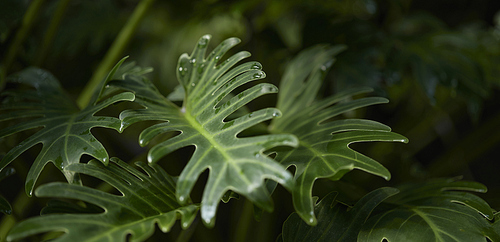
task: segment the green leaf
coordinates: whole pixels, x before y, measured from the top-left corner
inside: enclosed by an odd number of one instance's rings
[[[390,207],[383,209],[370,218],[363,227],[358,237],[359,241],[461,241],[485,241],[486,237],[493,241],[500,241],[500,235],[495,232],[488,219],[493,219],[492,210],[486,202],[477,196],[466,191],[486,192],[486,186],[475,182],[461,181],[454,179],[441,179],[433,181],[407,185],[400,188],[400,193],[386,200]]]
[[[0,168],[5,167],[25,151],[38,144],[43,144],[42,148],[32,165],[27,176],[25,188],[30,197],[35,183],[44,166],[49,162],[54,163],[65,176],[69,182],[79,182],[79,178],[72,172],[63,170],[68,165],[79,162],[80,158],[84,153],[90,155],[106,164],[109,158],[105,148],[90,132],[93,127],[104,127],[119,130],[121,123],[118,118],[99,116],[93,116],[99,111],[112,104],[122,101],[133,101],[135,96],[131,93],[121,93],[89,106],[82,110],[78,109],[74,103],[63,90],[56,78],[46,71],[36,68],[29,68],[9,78],[13,82],[23,84],[33,87],[35,89],[16,90],[4,93],[8,102],[1,107],[0,121],[15,119],[24,119],[15,125],[0,130],[0,138],[29,129],[43,128],[9,151],[0,162]],[[31,118],[26,122],[25,118]]]
[[[10,215],[12,212],[12,208],[9,202],[1,195],[0,196],[0,212]],[[8,167],[10,168],[5,168],[1,170],[0,171],[0,181],[9,176],[15,173],[15,172],[14,168],[12,168]]]
[[[289,216],[283,226],[282,241],[288,242],[289,241],[356,241],[359,232],[364,223],[376,206],[389,197],[399,192],[397,189],[388,187],[378,189],[369,193],[360,200],[351,208],[341,203],[336,200],[337,193],[331,193],[324,197],[315,207],[315,213],[318,217],[318,223],[314,227],[307,224],[295,213]]]
[[[139,141],[141,145],[145,145],[153,138],[160,134],[180,130],[179,134],[156,145],[149,150],[148,161],[154,163],[167,154],[180,148],[188,146],[195,146],[195,150],[190,160],[181,173],[177,185],[177,198],[182,204],[186,201],[200,174],[209,168],[209,177],[202,196],[201,214],[204,223],[208,226],[213,226],[215,222],[214,218],[218,204],[225,193],[230,190],[246,197],[254,203],[268,211],[272,211],[272,203],[269,193],[264,185],[264,179],[270,179],[282,184],[289,190],[293,187],[292,176],[283,166],[262,153],[266,150],[278,146],[294,146],[298,143],[294,136],[287,134],[261,135],[241,138],[237,137],[239,133],[259,123],[281,115],[280,111],[274,108],[268,108],[256,111],[232,120],[227,120],[228,116],[235,112],[249,102],[263,95],[277,92],[277,88],[271,84],[261,83],[245,90],[223,103],[223,99],[238,87],[249,82],[262,79],[265,75],[259,62],[250,62],[235,66],[237,62],[249,56],[249,52],[241,51],[221,62],[221,57],[241,40],[234,38],[226,39],[205,58],[205,54],[210,36],[205,35],[199,41],[191,55],[183,54],[178,61],[177,77],[185,92],[183,107],[178,107],[161,94],[147,79],[132,76],[113,84],[128,90],[134,91],[137,97],[136,102],[147,108],[142,110],[125,110],[120,116],[124,128],[136,122],[146,120],[158,120],[165,121],[147,128],[140,134]]]
[[[54,214],[44,215],[23,221],[15,226],[8,234],[7,240],[16,240],[40,233],[55,231],[61,231],[65,233],[56,241],[124,241],[128,238],[132,241],[143,241],[153,234],[157,223],[162,232],[168,232],[175,222],[180,216],[182,228],[186,228],[193,222],[199,206],[191,205],[182,206],[175,200],[175,181],[158,165],[149,166],[141,162],[136,163],[142,170],[136,169],[114,157],[107,167],[94,160],[86,164],[73,164],[67,167],[67,170],[92,176],[100,179],[108,183],[120,191],[123,195],[115,195],[88,187],[58,182],[43,185],[36,189],[35,195],[39,197],[54,197],[79,200],[96,205],[104,210],[100,213],[81,213],[84,208],[77,209],[79,213],[67,214]],[[61,211],[68,211],[68,205],[62,205]]]
[[[316,46],[300,53],[297,57],[290,62],[286,69],[280,84],[281,91],[278,97],[278,108],[283,111],[283,117],[272,121],[270,128],[272,133],[290,133],[296,135],[299,139],[299,147],[295,149],[276,149],[277,154],[276,159],[287,167],[292,165],[296,167],[295,179],[297,183],[292,193],[294,205],[298,214],[310,225],[317,224],[313,211],[312,190],[315,180],[319,178],[339,179],[346,173],[354,169],[359,169],[382,177],[390,180],[390,172],[379,163],[351,149],[348,145],[356,142],[379,141],[390,141],[407,142],[406,138],[391,131],[389,127],[374,121],[359,119],[339,119],[337,116],[362,107],[387,102],[385,98],[369,97],[351,100],[353,96],[371,91],[371,89],[365,88],[346,90],[319,101],[315,99],[321,87],[323,78],[334,60],[332,56],[345,48],[341,46],[330,47],[322,46]]]

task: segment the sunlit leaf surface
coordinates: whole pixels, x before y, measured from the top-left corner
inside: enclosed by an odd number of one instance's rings
[[[243,50],[224,60],[220,59],[226,52],[241,41],[235,38],[228,39],[219,44],[206,58],[205,55],[210,37],[206,35],[200,39],[191,55],[183,54],[178,61],[177,77],[184,90],[185,95],[182,107],[178,107],[161,94],[147,79],[131,76],[122,81],[118,81],[110,84],[135,92],[137,98],[136,102],[143,105],[146,109],[125,111],[119,116],[123,121],[123,129],[138,121],[151,120],[165,121],[145,129],[139,137],[140,144],[145,145],[154,137],[167,132],[179,131],[179,134],[155,145],[149,151],[148,160],[153,163],[173,151],[186,146],[194,146],[195,150],[190,160],[181,173],[177,185],[177,198],[182,203],[186,201],[200,174],[208,169],[209,175],[202,197],[201,212],[204,223],[213,227],[217,207],[224,194],[230,190],[246,197],[254,203],[268,211],[272,210],[272,202],[264,183],[264,179],[270,179],[282,184],[290,190],[293,185],[292,176],[283,166],[263,154],[263,151],[278,146],[294,146],[298,143],[294,136],[287,134],[262,135],[240,138],[236,136],[244,130],[261,122],[280,116],[281,112],[273,107],[256,111],[232,120],[227,120],[227,117],[251,101],[262,95],[278,92],[277,88],[271,84],[261,83],[242,91],[223,103],[223,99],[239,86],[266,77],[259,62],[249,62],[239,65],[235,65],[241,60],[251,55]]]

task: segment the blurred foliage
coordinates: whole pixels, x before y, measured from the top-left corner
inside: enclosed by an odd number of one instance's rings
[[[155,71],[147,75],[165,96],[176,87],[175,69],[178,56],[190,50],[200,35],[210,33],[214,44],[233,36],[242,39],[242,47],[254,55],[252,59],[261,61],[267,75],[266,82],[277,84],[288,61],[300,51],[316,44],[344,45],[349,48],[337,56],[337,61],[327,76],[322,91],[325,97],[349,87],[370,87],[390,100],[390,104],[349,113],[347,117],[372,119],[389,125],[395,131],[409,138],[410,144],[356,144],[356,149],[382,163],[394,174],[390,183],[376,177],[354,172],[335,182],[327,181],[312,194],[322,196],[333,190],[339,191],[339,198],[354,201],[378,187],[437,177],[462,175],[467,179],[484,183],[489,189],[488,193],[480,195],[496,210],[500,210],[500,179],[494,170],[498,165],[497,151],[500,147],[500,131],[497,127],[500,122],[500,2],[496,0],[419,1],[403,0],[335,0],[247,1],[200,0],[196,1],[156,1],[140,24],[139,28],[123,54],[143,66],[151,66]],[[9,74],[33,65],[46,69],[55,75],[75,98],[89,79],[139,1],[129,0],[74,0],[69,2],[53,41],[47,46],[41,46],[59,1],[46,0],[11,66],[5,71]],[[31,1],[25,0],[2,0],[0,4],[0,58],[2,62],[22,24],[23,16]],[[199,225],[194,237],[226,240],[235,234],[223,231],[224,225],[235,222],[220,215],[220,230],[208,230]],[[264,217],[263,222],[252,227],[249,232],[260,229],[262,233],[278,234],[281,228],[272,231],[270,224],[281,224],[292,209],[287,205],[276,209],[290,209],[283,213],[283,217]],[[275,102],[275,97],[264,97],[249,104],[250,108],[256,110]],[[125,132],[119,142],[126,147],[135,147],[137,134]],[[12,205],[16,195],[14,186],[1,186],[0,192]],[[0,154],[16,143],[17,137],[7,137],[0,141]],[[105,133],[102,138],[104,145],[114,147],[115,134]],[[241,202],[220,208],[228,213],[241,208]],[[143,155],[144,149],[132,148],[123,152],[137,156]],[[15,177],[26,178],[26,169],[17,165]],[[20,158],[32,161],[35,151]],[[36,61],[43,49],[48,53],[41,61]]]

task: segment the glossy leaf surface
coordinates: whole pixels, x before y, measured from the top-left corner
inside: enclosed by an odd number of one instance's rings
[[[360,200],[351,208],[341,203],[336,200],[337,193],[331,193],[324,197],[315,207],[315,213],[319,221],[316,226],[311,226],[307,224],[295,213],[291,215],[284,223],[283,228],[282,241],[286,242],[297,241],[356,241],[359,232],[362,226],[373,210],[379,204],[384,200],[398,192],[396,188],[389,188],[388,187],[378,189],[369,193]]]
[[[209,175],[202,197],[201,213],[204,223],[209,226],[213,226],[217,207],[224,194],[230,190],[246,197],[259,206],[269,211],[272,210],[272,202],[264,183],[264,179],[270,179],[282,184],[289,190],[293,187],[292,175],[281,165],[262,153],[265,150],[278,146],[293,146],[297,144],[296,138],[288,134],[263,135],[240,138],[236,136],[244,130],[259,123],[281,115],[280,111],[274,108],[268,108],[256,111],[232,120],[226,120],[226,118],[249,102],[263,95],[277,92],[277,88],[270,84],[262,83],[242,91],[223,103],[223,99],[240,86],[249,82],[262,79],[266,76],[258,62],[250,62],[235,66],[237,62],[249,56],[249,52],[239,52],[223,61],[221,59],[226,52],[241,40],[234,38],[227,39],[220,44],[206,57],[205,56],[210,36],[206,35],[201,38],[191,55],[183,54],[178,61],[177,78],[184,90],[185,95],[182,107],[178,107],[161,94],[147,79],[132,76],[110,84],[135,92],[137,98],[136,102],[147,108],[140,110],[125,110],[120,116],[124,128],[138,121],[151,120],[165,121],[145,129],[140,135],[139,142],[144,145],[160,134],[176,131],[181,133],[156,145],[149,150],[148,161],[154,163],[171,152],[186,146],[194,146],[195,150],[190,160],[181,172],[177,185],[177,198],[182,203],[186,201],[200,174],[208,169]]]
[[[351,149],[348,144],[357,142],[380,141],[388,141],[407,142],[406,138],[391,131],[389,127],[374,121],[359,119],[338,119],[340,115],[353,110],[375,104],[386,103],[387,99],[375,97],[369,97],[351,100],[354,95],[365,93],[371,90],[365,88],[345,90],[319,101],[316,99],[326,73],[334,60],[332,56],[342,50],[342,46],[332,47],[318,46],[302,52],[290,62],[286,69],[280,84],[281,91],[278,98],[278,107],[284,114],[282,118],[273,120],[270,129],[272,133],[292,133],[299,138],[300,146],[295,149],[278,149],[276,159],[287,167],[292,165],[296,167],[295,179],[297,183],[293,191],[293,202],[298,213],[308,224],[315,225],[316,221],[313,211],[312,190],[315,180],[319,178],[340,179],[346,172],[357,169],[380,176],[386,179],[390,179],[390,172],[378,162]]]
[[[92,213],[92,207],[84,208],[74,204],[69,205],[61,202],[52,203],[51,213],[64,211],[64,214],[49,214],[29,219],[18,224],[10,231],[7,240],[16,240],[40,233],[55,231],[61,231],[65,233],[56,241],[125,241],[128,237],[129,241],[143,241],[153,234],[156,223],[163,232],[168,232],[180,216],[182,228],[187,228],[193,220],[198,210],[198,206],[194,205],[181,206],[175,199],[175,181],[162,168],[156,165],[149,166],[141,161],[135,164],[141,168],[139,170],[113,157],[108,166],[94,160],[86,164],[73,164],[65,168],[70,171],[89,175],[105,181],[120,191],[123,195],[115,195],[88,187],[64,183],[52,183],[40,186],[35,192],[36,197],[51,197],[80,200],[90,204],[94,204],[103,209],[101,213]],[[68,210],[73,210],[73,213],[68,213]]]
[[[411,241],[485,241],[486,237],[493,241],[500,241],[500,236],[493,228],[488,219],[493,219],[492,210],[486,202],[477,196],[467,191],[486,192],[486,186],[475,182],[459,181],[452,179],[446,180],[442,179],[423,183],[407,185],[400,188],[401,192],[385,201],[391,206],[383,207],[367,221],[358,237],[359,241]]]
[[[91,134],[91,129],[95,127],[101,127],[119,130],[121,123],[119,119],[113,117],[93,116],[99,111],[112,104],[122,101],[133,101],[135,96],[131,93],[121,93],[99,102],[95,102],[82,110],[78,109],[74,103],[66,94],[54,76],[46,71],[36,68],[29,68],[9,78],[12,82],[29,86],[35,89],[20,89],[4,93],[6,101],[1,109],[0,121],[19,119],[23,121],[11,126],[0,130],[0,138],[29,129],[42,128],[10,150],[0,162],[0,168],[5,167],[25,151],[38,144],[43,144],[42,148],[32,165],[27,176],[25,188],[30,196],[39,175],[46,164],[51,162],[63,172],[69,182],[79,182],[79,177],[75,177],[73,172],[65,171],[64,167],[79,162],[82,155],[87,154],[106,164],[109,158],[104,146]]]

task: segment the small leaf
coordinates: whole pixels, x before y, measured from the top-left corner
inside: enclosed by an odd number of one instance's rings
[[[135,96],[131,93],[121,93],[89,106],[82,110],[78,109],[71,99],[66,94],[54,76],[44,70],[36,68],[29,68],[9,78],[11,81],[33,87],[35,89],[19,90],[4,93],[4,95],[16,99],[16,101],[5,104],[1,107],[0,121],[25,118],[32,118],[31,120],[19,122],[18,124],[0,130],[0,138],[23,131],[36,128],[43,128],[9,151],[0,162],[0,169],[6,166],[27,150],[38,144],[44,145],[36,158],[27,175],[25,189],[30,196],[40,173],[48,162],[52,162],[66,177],[69,182],[79,183],[79,178],[72,172],[64,170],[64,167],[74,163],[78,163],[82,154],[88,154],[106,164],[110,160],[104,147],[90,132],[93,127],[101,127],[119,130],[121,123],[118,118],[99,116],[93,116],[99,111],[112,104],[122,101],[133,101]]]
[[[465,191],[485,192],[486,188],[481,184],[475,182],[459,181],[455,179],[440,179],[430,182],[407,185],[400,188],[400,193],[387,200],[385,205],[367,221],[359,235],[358,241],[410,241],[485,241],[486,237],[493,241],[500,241],[500,236],[487,219],[493,219],[492,210],[486,202],[477,196]]]
[[[271,133],[290,133],[296,135],[299,139],[299,147],[294,149],[279,148],[273,151],[277,153],[276,159],[287,167],[292,165],[296,167],[295,179],[297,183],[292,193],[294,206],[298,214],[310,225],[317,224],[313,211],[312,190],[314,182],[319,178],[339,179],[346,173],[354,169],[362,170],[390,180],[390,172],[378,162],[353,150],[348,146],[352,143],[374,141],[408,142],[406,138],[391,131],[389,127],[374,121],[359,119],[339,119],[337,116],[359,108],[387,102],[385,98],[372,97],[350,100],[355,95],[372,91],[368,88],[362,88],[346,90],[319,101],[316,98],[326,72],[333,63],[333,55],[345,48],[341,46],[331,47],[317,46],[302,52],[288,64],[280,84],[281,91],[278,97],[278,108],[283,111],[283,117],[273,120],[270,127]]]
[[[144,241],[154,233],[156,223],[163,232],[168,232],[178,217],[181,217],[181,226],[186,229],[192,222],[198,210],[196,205],[181,206],[175,199],[175,182],[162,168],[156,165],[149,166],[141,162],[135,164],[141,168],[141,172],[118,159],[112,158],[110,163],[107,167],[99,162],[92,161],[87,164],[73,164],[65,168],[71,171],[88,175],[98,178],[108,183],[120,191],[123,195],[115,195],[88,187],[58,182],[42,185],[36,190],[35,195],[39,197],[53,197],[79,200],[96,205],[104,210],[97,213],[94,207],[80,208],[60,202],[50,204],[51,212],[67,212],[72,210],[79,213],[49,214],[29,219],[17,224],[9,233],[7,237],[9,241],[21,239],[35,234],[53,231],[61,231],[65,233],[55,241],[125,241],[128,237],[129,241]]]
[[[246,197],[254,203],[268,211],[272,210],[273,206],[268,192],[264,185],[264,179],[274,180],[289,189],[293,187],[292,176],[284,167],[267,156],[262,152],[277,146],[294,146],[298,143],[294,135],[284,134],[265,135],[240,138],[236,136],[243,131],[262,122],[281,115],[280,111],[274,108],[267,108],[244,115],[228,121],[228,117],[242,108],[249,102],[263,95],[277,93],[277,88],[271,84],[261,83],[237,94],[225,101],[227,96],[238,87],[249,82],[259,80],[266,77],[259,62],[250,62],[235,66],[239,61],[249,56],[249,52],[239,52],[224,60],[220,59],[228,50],[241,41],[235,37],[222,41],[206,58],[205,55],[210,37],[206,34],[199,41],[191,55],[183,54],[179,59],[177,70],[177,78],[185,93],[182,107],[178,107],[160,93],[147,79],[131,76],[122,81],[116,81],[111,84],[136,93],[136,102],[147,108],[140,110],[126,110],[120,114],[123,129],[138,121],[151,120],[165,121],[142,130],[138,142],[143,146],[156,136],[169,132],[180,131],[178,135],[159,143],[151,148],[148,154],[148,161],[154,163],[169,153],[186,146],[195,146],[194,154],[180,175],[177,184],[177,198],[182,204],[186,201],[200,174],[208,169],[209,177],[202,196],[201,215],[204,223],[208,226],[214,226],[217,207],[222,197],[229,190]]]
[[[324,197],[315,207],[314,211],[318,218],[318,223],[314,227],[307,224],[295,213],[290,216],[285,222],[283,226],[283,231],[282,238],[284,242],[299,241],[356,241],[359,232],[363,224],[376,206],[389,197],[399,192],[397,189],[387,187],[375,190],[366,195],[351,208],[343,204],[336,201],[336,193],[331,193]]]

